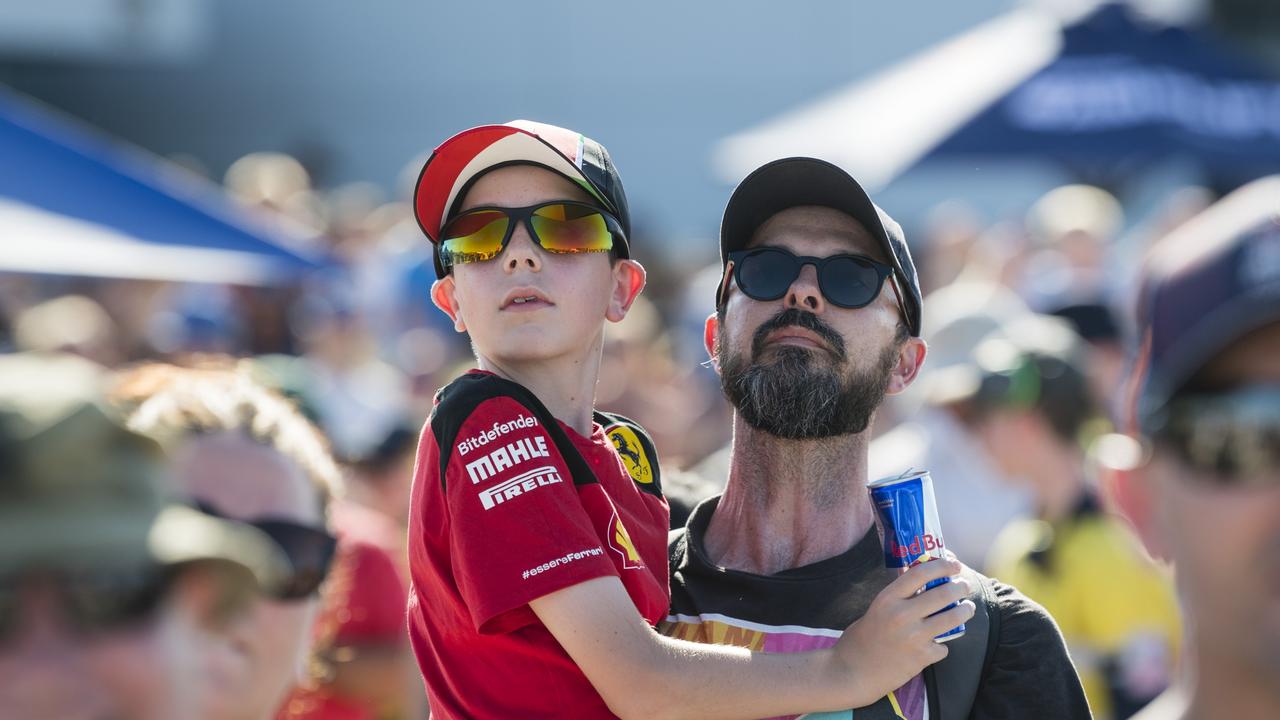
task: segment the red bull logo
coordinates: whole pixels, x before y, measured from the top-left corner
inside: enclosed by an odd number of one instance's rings
[[[904,538],[905,544],[899,542],[898,538],[886,536],[886,541],[889,546],[889,553],[900,559],[908,560],[907,567],[912,567],[924,561],[923,555],[944,549],[944,544],[941,536],[930,533],[926,533],[922,535],[918,534],[910,538]]]

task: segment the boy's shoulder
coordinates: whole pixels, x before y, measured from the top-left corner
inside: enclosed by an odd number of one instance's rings
[[[457,378],[437,392],[432,413],[428,422],[439,448],[449,448],[465,424],[475,416],[478,408],[490,400],[505,399],[511,401],[500,406],[492,406],[500,410],[492,417],[483,417],[478,420],[504,422],[504,417],[509,415],[510,420],[526,419],[544,421],[549,415],[544,406],[531,391],[518,383],[487,372],[469,372]]]
[[[489,399],[507,397],[531,409],[541,405],[531,391],[516,382],[506,379],[492,373],[471,371],[463,374],[438,391],[436,395],[432,417],[433,424],[438,418],[453,416],[463,420],[478,406]]]

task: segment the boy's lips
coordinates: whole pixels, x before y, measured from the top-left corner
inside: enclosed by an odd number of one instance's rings
[[[556,305],[546,295],[536,288],[528,287],[514,288],[504,298],[500,306],[500,310],[530,310]]]

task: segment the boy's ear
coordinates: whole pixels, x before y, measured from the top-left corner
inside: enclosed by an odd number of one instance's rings
[[[453,274],[449,274],[442,278],[436,280],[431,287],[431,298],[434,304],[453,321],[455,331],[461,333],[466,332],[466,328],[456,296],[456,286]]]
[[[612,270],[614,283],[609,305],[606,314],[606,319],[612,322],[619,322],[624,319],[629,309],[645,286],[647,277],[644,268],[639,262],[629,259],[620,259],[613,263]]]
[[[704,326],[704,345],[709,356],[711,365],[717,374],[721,373],[718,358],[718,348],[720,328],[719,317],[717,312],[712,312],[706,319]]]

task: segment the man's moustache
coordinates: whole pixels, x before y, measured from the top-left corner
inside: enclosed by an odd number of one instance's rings
[[[796,326],[811,331],[826,342],[837,359],[843,361],[848,356],[843,338],[832,328],[812,313],[793,308],[789,308],[780,312],[759,327],[753,337],[752,350],[753,357],[758,357],[763,351],[769,334],[784,327]]]

